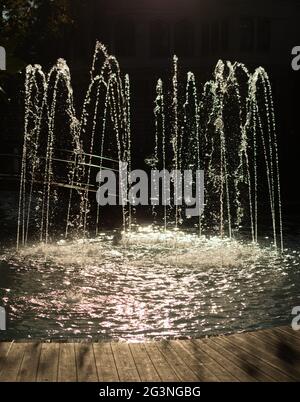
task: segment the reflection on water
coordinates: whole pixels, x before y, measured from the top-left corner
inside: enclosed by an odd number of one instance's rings
[[[28,246],[17,254],[7,251],[2,257],[0,283],[0,304],[7,308],[9,317],[8,330],[0,333],[1,339],[22,338],[85,338],[141,340],[148,338],[202,336],[258,328],[290,322],[292,306],[300,305],[300,254],[296,251],[288,251],[282,256],[272,249],[236,241],[216,238],[207,239],[172,231],[164,233],[150,228],[139,228],[138,232],[121,237],[112,233],[106,233],[93,240],[78,240],[71,243],[60,242],[48,246],[38,245]]]

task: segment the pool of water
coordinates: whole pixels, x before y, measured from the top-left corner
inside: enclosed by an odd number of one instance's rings
[[[286,249],[283,256],[270,247],[249,244],[245,242],[214,238],[207,239],[176,231],[164,233],[149,227],[144,227],[121,239],[113,233],[105,233],[93,240],[79,240],[68,243],[62,241],[48,245],[31,245],[17,252],[5,249],[0,258],[0,304],[6,308],[8,317],[6,331],[0,331],[0,339],[56,339],[73,338],[143,340],[150,338],[183,337],[196,337],[263,328],[270,326],[290,323],[292,319],[291,311],[294,306],[300,305],[300,254],[297,250],[298,236],[294,242],[293,248]]]

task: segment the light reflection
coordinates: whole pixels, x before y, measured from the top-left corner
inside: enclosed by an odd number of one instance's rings
[[[201,237],[180,231],[161,232],[158,228],[139,227],[135,233],[124,234],[119,244],[113,242],[114,233],[103,234],[94,240],[81,239],[71,242],[62,242],[46,245],[32,245],[23,249],[17,254],[8,251],[4,257],[6,264],[1,266],[4,287],[0,289],[1,302],[10,306],[11,336],[15,338],[62,338],[69,337],[107,339],[121,339],[140,341],[150,338],[173,337],[189,337],[232,332],[285,322],[290,306],[299,304],[300,300],[297,290],[300,284],[299,253],[289,252],[282,256],[272,248],[235,240]]]

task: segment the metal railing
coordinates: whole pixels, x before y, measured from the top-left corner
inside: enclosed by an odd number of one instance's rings
[[[82,166],[86,169],[90,169],[90,177],[96,176],[96,175],[100,169],[112,170],[118,173],[119,171],[118,167],[119,161],[115,159],[87,153],[62,149],[52,149],[52,160],[53,170],[57,172],[61,171],[66,173],[66,171],[71,170],[71,166],[76,167]],[[0,153],[0,180],[4,181],[19,180],[20,178],[22,159],[21,155],[14,153]],[[73,180],[71,185],[66,174],[61,176],[57,173],[51,183],[52,186],[68,188],[78,190],[82,190],[96,192],[97,190],[96,179],[94,184],[90,183],[81,182]],[[36,176],[35,182],[40,184],[44,182],[44,178],[37,175]],[[46,161],[46,156],[39,156],[36,158],[40,161]]]

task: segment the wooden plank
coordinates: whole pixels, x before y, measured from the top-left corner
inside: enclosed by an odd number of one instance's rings
[[[233,376],[206,353],[199,349],[194,344],[190,339],[185,341],[171,341],[172,346],[176,343],[178,347],[183,348],[188,354],[191,362],[197,363],[201,365],[198,370],[198,375],[201,381],[209,381],[207,382],[215,381],[230,382],[234,382],[239,381]]]
[[[13,342],[0,342],[0,374],[4,365],[9,351],[12,346]]]
[[[220,350],[225,357],[226,357],[238,366],[242,368],[258,381],[262,381],[267,382],[274,381],[274,378],[270,376],[268,370],[264,371],[260,366],[259,361],[252,359],[254,358],[250,355],[242,352],[227,341],[225,336],[221,336],[212,339],[212,340]]]
[[[287,333],[294,337],[296,337],[300,342],[300,330],[295,330],[291,328],[293,327],[289,326],[285,326],[283,327],[276,327],[273,329],[277,330]]]
[[[193,340],[193,343],[200,349],[208,354],[217,362],[224,368],[226,368],[229,372],[231,374],[240,381],[252,382],[257,380],[252,376],[245,370],[240,367],[234,363],[226,357],[225,357],[221,351],[216,350],[212,341],[198,340]]]
[[[141,380],[134,361],[128,344],[124,343],[112,343],[111,345],[118,372],[119,377],[121,382],[140,382]]]
[[[279,327],[271,328],[270,330],[277,332],[279,332],[285,335],[290,335],[288,336],[296,337],[300,342],[300,331],[296,331],[292,329],[292,328],[288,326],[283,326],[285,327]]]
[[[244,345],[232,339],[232,336],[230,336],[225,338],[225,341],[231,344],[233,348],[234,348],[241,351],[241,352],[245,354],[245,359],[252,359],[254,364],[261,368],[263,370],[267,373],[273,378],[277,381],[284,382],[293,380],[290,377],[280,370],[271,365],[259,356],[258,357],[257,351],[252,349],[246,344]]]
[[[177,375],[176,373],[158,349],[155,342],[150,342],[152,343],[145,343],[145,347],[150,358],[157,371],[160,378],[162,382],[175,382],[180,381],[180,379]]]
[[[159,382],[160,380],[159,376],[148,354],[144,345],[142,344],[130,344],[129,346],[134,360],[140,377],[142,382]]]
[[[23,360],[18,374],[17,381],[24,382],[34,382],[36,381],[39,363],[41,351],[41,343],[37,342],[28,343],[23,346],[25,347]]]
[[[218,377],[214,373],[214,368],[210,367],[212,366],[206,361],[207,365],[202,362],[201,360],[196,358],[194,354],[189,352],[187,348],[184,347],[185,341],[170,341],[169,343],[172,348],[191,370],[196,374],[197,378],[201,381],[207,381],[211,382],[215,381],[219,381]],[[235,380],[231,376],[230,380]]]
[[[274,333],[280,335],[280,334],[286,338],[284,339],[288,339],[294,342],[295,342],[295,346],[300,347],[300,331],[295,331],[288,327],[277,327],[273,329]]]
[[[36,342],[28,343],[0,342],[0,381],[106,381],[182,381],[291,381],[300,379],[300,338],[298,332],[294,332],[290,327],[278,327],[258,331],[199,340],[149,342],[141,344],[112,343],[40,343]]]
[[[0,375],[0,382],[16,382],[21,364],[23,359],[25,347],[25,343],[13,343],[8,351],[8,353],[4,362]]]
[[[199,381],[199,377],[191,370],[179,356],[171,347],[169,341],[161,341],[157,342],[157,346],[160,351],[173,369],[181,380],[185,382],[195,382]]]
[[[247,334],[231,335],[230,338],[232,341],[238,345],[243,345],[244,348],[251,352],[251,354],[255,354],[259,358],[263,360],[277,369],[289,376],[291,380],[298,380],[297,375],[288,367],[276,356],[276,352],[272,350],[263,342],[259,341],[248,333]]]
[[[277,348],[282,348],[282,353],[286,352],[287,359],[290,353],[292,353],[293,360],[300,360],[300,343],[297,338],[295,338],[287,333],[278,332],[274,329],[275,330],[267,330],[262,332],[258,334],[260,338],[262,338],[265,342],[269,343]]]
[[[277,358],[288,372],[293,373],[294,378],[300,379],[300,350],[296,348],[294,343],[289,344],[287,341],[282,338],[277,339],[274,335],[262,332],[258,334],[250,334],[258,341],[265,345],[266,350],[269,350],[273,357],[273,358]]]
[[[282,362],[287,367],[289,367],[299,374],[300,378],[300,351],[295,348],[295,344],[293,343],[290,345],[283,339],[276,340],[275,336],[264,332],[257,333],[259,334],[251,333],[250,335],[253,339],[253,337],[262,344],[264,344],[266,349],[270,351],[271,354]]]
[[[59,349],[59,355],[58,378],[58,382],[76,382],[77,380],[76,360],[75,351],[75,345],[72,343],[61,343]]]
[[[42,343],[39,363],[37,375],[37,382],[56,382],[57,380],[58,371],[59,353],[59,343]]]
[[[77,377],[79,382],[98,382],[98,378],[95,359],[93,348],[93,345],[90,343],[76,343],[75,346],[76,363],[77,371]]]
[[[96,366],[98,374],[99,381],[104,382],[117,382],[120,380],[119,378],[117,369],[110,343],[106,342],[101,342],[97,343],[94,343],[93,346],[96,363]]]

